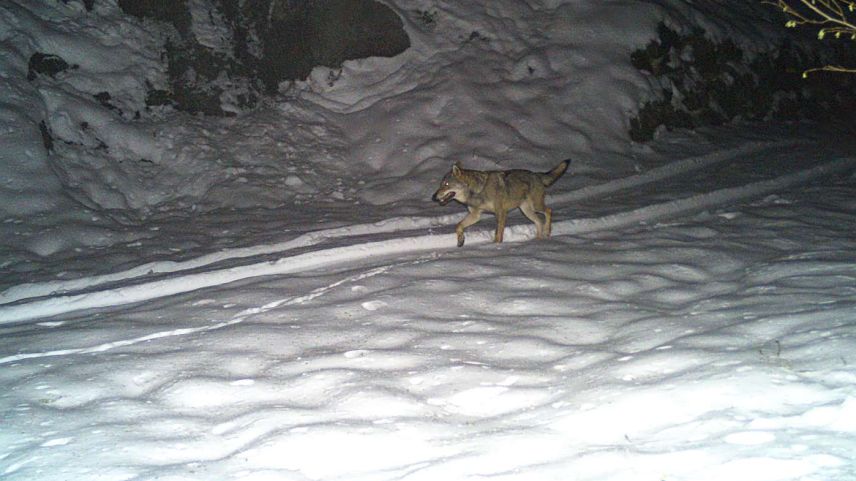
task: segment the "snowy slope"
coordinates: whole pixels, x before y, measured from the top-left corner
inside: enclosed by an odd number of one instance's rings
[[[404,20],[413,48],[395,58],[348,61],[339,72],[319,67],[307,81],[283,87],[281,96],[233,119],[199,118],[143,105],[147,87],[165,88],[165,67],[160,59],[166,28],[125,15],[113,0],[98,1],[90,12],[79,2],[33,2],[13,0],[0,5],[0,40],[8,47],[4,56],[2,168],[0,241],[8,253],[2,285],[90,275],[93,267],[104,273],[145,263],[145,256],[178,261],[230,248],[278,240],[276,232],[306,232],[316,227],[371,222],[424,212],[434,182],[456,159],[476,167],[529,167],[543,170],[569,155],[575,159],[576,178],[564,188],[627,175],[663,162],[664,158],[627,141],[627,117],[658,88],[629,64],[629,53],[650,41],[660,20],[678,26],[701,25],[714,35],[745,40],[747,50],[760,49],[781,33],[757,14],[765,9],[749,6],[750,15],[723,12],[712,3],[658,2],[449,2],[405,1],[389,2]],[[29,56],[36,52],[57,54],[77,68],[27,81]],[[207,44],[216,43],[218,19],[200,14],[196,3],[193,30]],[[42,121],[52,137],[54,153],[48,156],[38,126]],[[267,235],[234,220],[250,217],[267,226]],[[105,92],[111,96],[107,106],[94,97]]]

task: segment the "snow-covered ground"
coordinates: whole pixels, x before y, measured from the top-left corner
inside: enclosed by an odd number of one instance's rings
[[[852,131],[811,125],[745,125],[669,134],[644,147],[627,141],[626,118],[655,87],[628,63],[629,51],[647,43],[661,19],[738,39],[773,39],[767,25],[711,2],[458,2],[396,1],[390,3],[404,19],[414,47],[397,58],[348,62],[340,73],[322,68],[256,110],[231,119],[196,118],[168,111],[129,115],[145,95],[143,82],[163,85],[162,64],[147,49],[160,41],[157,29],[120,14],[114,1],[103,0],[89,13],[81,3],[10,1],[0,5],[1,156],[0,222],[0,480],[569,480],[852,480],[856,475],[856,181]],[[429,197],[453,161],[484,168],[528,167],[544,171],[571,155],[572,170],[549,191],[555,219],[552,240],[534,242],[528,221],[514,213],[503,245],[490,244],[492,217],[469,229],[465,248],[456,249],[453,228],[464,208],[432,204]],[[81,67],[49,78],[26,79],[28,57],[33,50],[55,52]],[[52,155],[45,152],[38,126],[43,120],[57,138]],[[107,89],[124,115],[100,105],[91,95]]]
[[[718,201],[696,215],[673,217],[665,209],[682,201],[642,203],[699,183],[699,175],[661,180],[555,209],[560,218],[599,204],[643,206],[610,216],[560,221],[554,239],[454,247],[452,233],[378,240],[375,233],[328,248],[311,247],[301,255],[277,254],[283,261],[242,263],[257,274],[290,273],[250,279],[128,306],[4,324],[0,344],[3,386],[0,466],[5,479],[369,479],[792,480],[849,480],[856,472],[856,238],[856,178],[839,176],[797,185],[751,202]],[[95,285],[79,297],[129,303],[137,292],[155,291],[173,283],[196,287],[241,268],[194,271],[155,281],[103,290]],[[790,157],[791,152],[768,148],[730,159],[741,163],[720,165],[719,174]],[[311,269],[277,266],[328,256]],[[515,227],[513,241],[530,234]],[[487,229],[470,240],[486,241]]]

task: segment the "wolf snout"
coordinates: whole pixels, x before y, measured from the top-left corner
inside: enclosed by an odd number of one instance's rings
[[[455,192],[449,192],[442,195],[437,195],[441,192],[437,191],[432,198],[433,200],[438,202],[442,205],[448,204],[455,196]]]

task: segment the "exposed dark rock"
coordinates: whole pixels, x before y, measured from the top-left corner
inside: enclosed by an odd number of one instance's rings
[[[54,149],[54,142],[53,137],[47,124],[43,119],[39,124],[39,128],[44,146],[46,150],[50,153],[52,153]]]
[[[87,12],[91,12],[93,9],[95,0],[83,0],[82,2]],[[70,0],[62,0],[63,4],[68,4]]]
[[[155,89],[151,84],[147,82],[147,92],[145,102],[146,106],[149,107],[169,105],[173,105],[172,96],[169,91],[161,89]]]
[[[28,64],[28,70],[27,79],[32,82],[39,75],[45,75],[53,78],[60,73],[71,68],[77,68],[77,66],[71,66],[63,59],[58,55],[35,52],[30,58]]]
[[[422,24],[425,29],[429,30],[433,30],[437,26],[438,16],[438,12],[434,10],[429,11],[417,9],[415,13],[418,21]]]
[[[228,78],[237,77],[239,81],[248,77],[249,73],[242,65],[227,57],[220,55],[194,42],[180,41],[177,45],[169,41],[166,46],[167,69],[171,91],[168,99],[177,109],[194,114],[199,113],[206,115],[219,116],[235,115],[223,110],[221,105],[222,83],[217,81],[223,71]]]
[[[121,115],[122,111],[119,108],[112,104],[112,97],[109,92],[103,91],[92,96],[104,107],[117,112]]]
[[[243,108],[253,108],[261,93],[275,93],[281,81],[305,79],[315,66],[340,67],[345,60],[377,56],[395,56],[411,46],[401,20],[389,7],[372,0],[211,0],[211,6],[225,22],[232,35],[231,51],[216,51],[199,43],[192,34],[192,19],[185,0],[119,0],[120,7],[128,14],[168,23],[174,26],[178,35],[170,39],[164,47],[170,85],[170,93],[151,90],[147,99],[148,106],[171,104],[181,110],[209,115],[232,115],[221,106],[225,87],[234,94],[232,98]]]
[[[186,4],[186,0],[118,0],[119,7],[127,14],[140,18],[148,18],[171,24],[183,36],[187,36],[190,32],[192,18]]]
[[[220,11],[231,23],[234,35],[234,56],[257,73],[267,91],[274,92],[281,81],[306,78],[315,66],[339,67],[346,60],[376,56],[387,57],[394,56],[409,48],[410,42],[400,18],[387,6],[372,0],[324,0],[320,1],[294,0],[219,0]]]

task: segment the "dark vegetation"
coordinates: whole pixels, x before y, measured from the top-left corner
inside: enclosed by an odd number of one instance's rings
[[[658,38],[631,54],[631,63],[646,74],[659,89],[659,97],[642,105],[637,115],[630,120],[630,138],[638,143],[651,140],[659,127],[670,129],[720,125],[738,119],[751,120],[774,119],[786,120],[821,119],[843,109],[849,110],[856,100],[856,83],[854,77],[831,74],[816,74],[803,78],[802,73],[809,68],[828,61],[832,58],[853,57],[846,49],[833,49],[822,52],[808,52],[787,41],[775,50],[751,56],[730,40],[714,41],[698,28],[686,33],[680,33],[661,23],[658,27]]]

